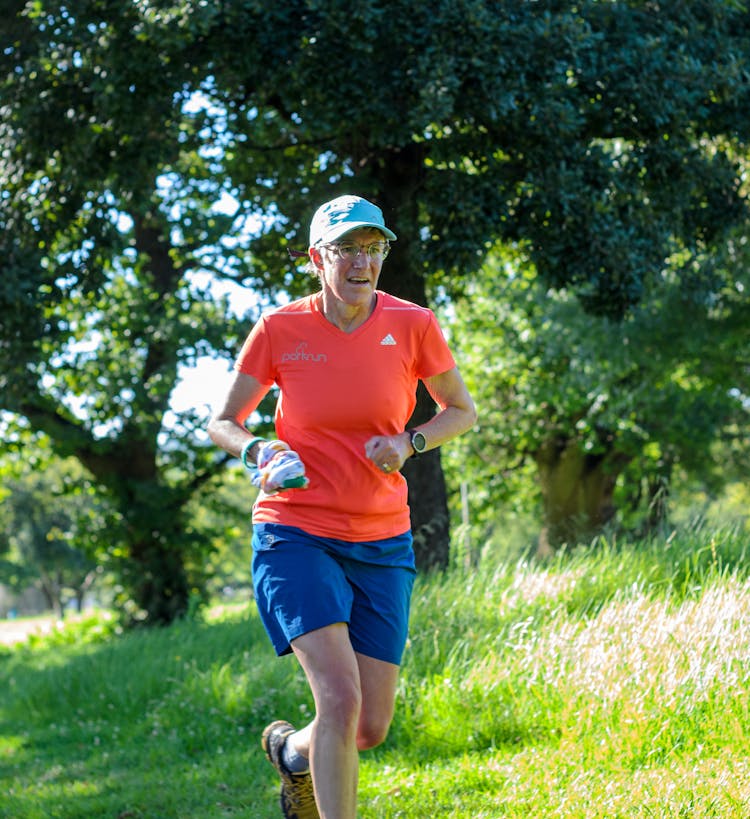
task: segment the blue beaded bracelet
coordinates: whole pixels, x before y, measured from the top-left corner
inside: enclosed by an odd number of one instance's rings
[[[256,465],[248,463],[247,458],[250,450],[256,443],[265,443],[266,439],[259,437],[253,437],[243,445],[240,455],[241,462],[246,469],[251,470],[256,469]]]

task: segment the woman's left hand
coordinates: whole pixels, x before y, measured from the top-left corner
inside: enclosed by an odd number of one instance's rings
[[[406,433],[394,436],[374,436],[365,443],[365,455],[373,462],[378,469],[385,473],[398,471],[411,453],[411,447]]]

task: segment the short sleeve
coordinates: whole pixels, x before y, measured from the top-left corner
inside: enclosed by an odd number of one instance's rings
[[[246,339],[234,364],[235,370],[254,377],[263,385],[272,385],[276,379],[275,369],[272,362],[271,345],[268,323],[264,315],[255,325]]]
[[[456,367],[455,360],[445,339],[434,313],[428,310],[429,319],[421,341],[416,360],[416,374],[418,378],[423,379],[446,372]]]

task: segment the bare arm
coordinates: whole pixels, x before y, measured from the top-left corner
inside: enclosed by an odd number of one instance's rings
[[[433,399],[441,408],[440,412],[428,421],[418,427],[419,431],[425,436],[427,443],[427,450],[435,448],[465,432],[472,428],[477,419],[476,407],[457,368],[427,379],[424,383]]]
[[[215,413],[209,422],[207,430],[212,441],[218,446],[233,455],[239,456],[244,445],[253,437],[244,426],[244,422],[257,407],[269,388],[252,376],[237,372],[234,376],[223,404]],[[257,454],[257,447],[253,446],[248,454],[250,460],[254,461]]]
[[[425,436],[427,450],[436,448],[470,429],[476,421],[477,415],[475,405],[457,368],[424,380],[430,394],[441,409],[433,418],[415,428]],[[399,469],[413,453],[409,435],[405,432],[394,437],[376,436],[366,443],[366,454],[380,469],[384,463],[389,465],[391,469]]]

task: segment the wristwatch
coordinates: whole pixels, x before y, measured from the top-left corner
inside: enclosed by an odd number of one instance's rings
[[[412,457],[418,457],[426,448],[426,437],[420,432],[413,429],[408,429],[407,431],[413,451]]]

